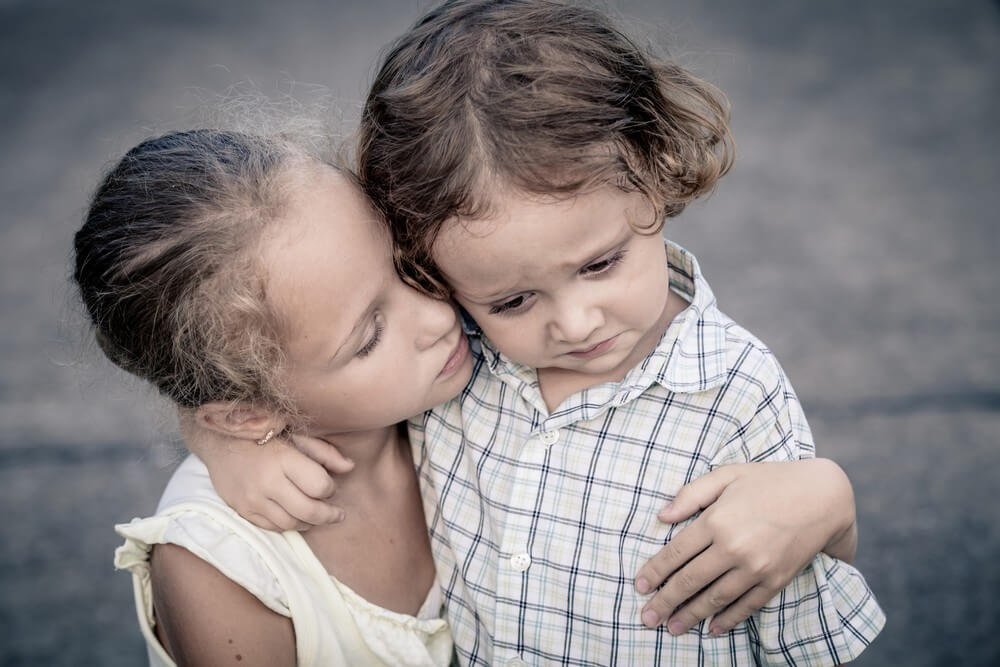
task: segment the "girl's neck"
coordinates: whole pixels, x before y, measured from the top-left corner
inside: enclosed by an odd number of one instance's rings
[[[331,446],[336,448],[341,454],[354,462],[354,467],[350,472],[338,477],[338,495],[355,487],[370,489],[377,485],[377,481],[396,470],[400,464],[412,467],[404,425],[394,425],[372,431],[341,434],[316,434],[312,436],[325,441]]]

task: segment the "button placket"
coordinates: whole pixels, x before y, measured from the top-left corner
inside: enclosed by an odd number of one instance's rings
[[[517,601],[521,599],[524,577],[529,576],[532,562],[530,553],[532,517],[541,481],[541,470],[547,454],[538,433],[532,435],[528,432],[521,435],[523,444],[518,455],[518,461],[506,500],[510,510],[505,513],[499,548],[502,557],[497,561],[496,587],[497,603],[494,630],[496,643],[510,645],[516,644],[520,626],[519,614],[520,606]],[[501,665],[505,663],[497,656]]]

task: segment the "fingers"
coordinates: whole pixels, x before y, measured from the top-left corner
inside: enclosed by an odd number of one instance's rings
[[[272,501],[265,502],[261,512],[255,512],[241,513],[243,516],[256,525],[267,530],[277,531],[296,530],[304,530],[310,527],[310,526],[297,520],[289,514],[279,505]]]
[[[716,615],[710,625],[709,632],[714,635],[725,633],[730,630],[767,604],[778,592],[772,588],[759,584],[748,591],[720,614]]]
[[[342,509],[308,496],[301,491],[293,484],[286,484],[276,490],[270,501],[280,507],[285,515],[289,515],[296,524],[294,528],[281,524],[284,530],[294,529],[299,530],[299,525],[312,526],[338,522],[343,519],[344,514]]]
[[[706,530],[703,522],[697,520],[676,534],[672,540],[640,568],[635,583],[636,591],[643,594],[653,591],[689,561],[711,545],[711,537]],[[690,590],[689,595],[697,591],[701,587]],[[702,585],[707,584],[710,580],[705,580]],[[676,602],[682,602],[684,598]],[[677,589],[676,585],[671,588]]]
[[[686,603],[672,614],[667,623],[669,631],[675,635],[683,634],[702,620],[720,612],[754,588],[755,582],[745,573],[739,570],[730,570],[717,579],[707,588]],[[718,619],[714,619],[712,627],[717,624]]]
[[[353,469],[354,463],[348,458],[343,456],[334,445],[320,439],[299,435],[292,435],[291,438],[297,449],[324,467],[332,473],[341,474],[348,472]]]
[[[715,502],[726,488],[736,477],[735,466],[723,466],[697,478],[680,489],[673,501],[660,510],[658,517],[662,522],[676,523],[686,519]]]
[[[262,514],[255,512],[249,512],[245,514],[240,513],[245,519],[257,526],[265,530],[274,531],[282,531],[279,527]]]
[[[281,468],[284,475],[302,493],[314,499],[323,499],[331,497],[336,489],[336,483],[323,465],[315,461],[294,448],[289,448],[287,456],[282,457]]]
[[[709,548],[701,553],[669,577],[666,583],[644,606],[641,616],[642,623],[648,627],[656,627],[669,618],[676,608],[724,575],[728,571],[729,567],[725,559],[719,554],[719,550]],[[746,588],[735,594],[733,599]]]

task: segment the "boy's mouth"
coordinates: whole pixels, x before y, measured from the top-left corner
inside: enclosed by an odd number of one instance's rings
[[[605,353],[613,347],[618,337],[617,335],[604,340],[592,346],[567,353],[570,356],[580,359],[587,359],[595,357]]]

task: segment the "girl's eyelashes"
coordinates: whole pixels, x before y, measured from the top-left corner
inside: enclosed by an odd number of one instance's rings
[[[624,258],[626,251],[623,249],[617,251],[612,255],[602,260],[586,266],[582,269],[581,273],[588,275],[595,275],[607,272],[620,263]]]
[[[489,314],[494,315],[504,315],[515,314],[525,309],[527,303],[530,298],[531,294],[522,294],[490,307]]]
[[[359,350],[357,354],[358,357],[362,358],[366,357],[373,351],[380,341],[384,330],[384,326],[380,321],[376,320],[375,328],[371,336]]]

